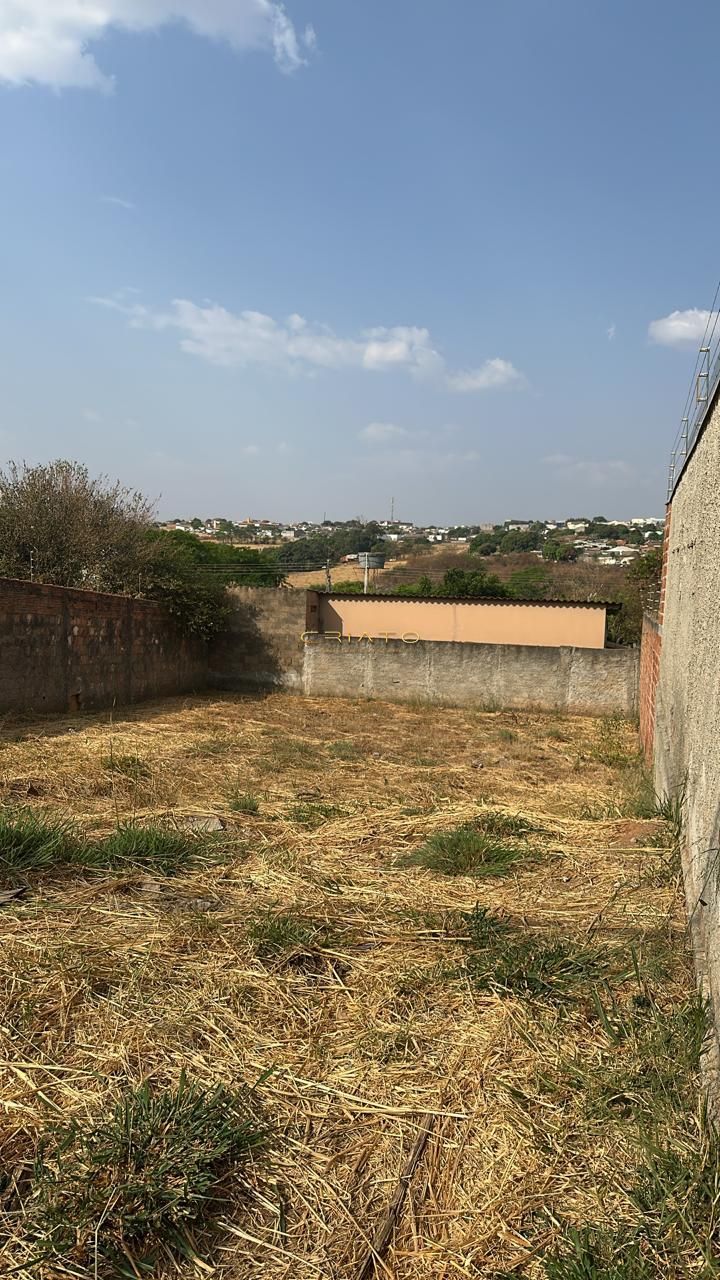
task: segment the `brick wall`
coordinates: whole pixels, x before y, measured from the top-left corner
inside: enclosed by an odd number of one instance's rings
[[[672,508],[668,505],[665,522],[660,590],[656,618],[650,613],[644,613],[641,644],[638,707],[640,736],[646,761],[652,767],[654,755],[657,692],[660,674],[660,666],[670,543],[671,519]]]
[[[638,701],[640,736],[647,764],[652,765],[654,747],[656,695],[660,671],[660,659],[662,643],[661,623],[648,614],[644,614],[643,621],[640,660],[639,691]]]
[[[194,690],[207,684],[206,646],[182,636],[165,610],[157,603],[30,582],[0,579],[0,713],[69,711],[99,708]]]
[[[668,505],[666,515],[664,530],[663,553],[663,560],[662,564],[660,594],[658,612],[658,622],[662,628],[664,615],[670,547],[672,506]]]

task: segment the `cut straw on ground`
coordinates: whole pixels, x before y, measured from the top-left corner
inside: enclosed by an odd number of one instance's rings
[[[33,1264],[35,1244],[28,1231],[36,1151],[59,1115],[88,1129],[141,1086],[165,1097],[188,1079],[200,1090],[257,1088],[270,1133],[266,1148],[225,1181],[215,1227],[193,1224],[194,1259],[170,1248],[152,1263],[160,1280],[211,1273],[221,1280],[351,1280],[361,1274],[420,1280],[517,1274],[538,1280],[571,1229],[633,1218],[627,1192],[642,1162],[632,1098],[644,1085],[633,1056],[644,1021],[687,1006],[695,991],[670,830],[641,798],[636,731],[625,722],[273,696],[259,699],[229,697],[178,699],[129,712],[5,725],[0,741],[0,794],[6,815],[29,810],[41,821],[70,824],[90,846],[115,849],[113,866],[42,861],[0,874],[0,890],[21,884],[26,891],[0,907],[3,960],[0,999],[0,1271],[33,1280],[74,1274],[52,1259]],[[416,854],[457,829],[489,832],[517,852],[491,876],[438,869]],[[503,960],[503,938],[570,948],[560,956],[560,992],[522,991]],[[382,1256],[368,1261],[421,1133],[428,1136],[410,1173]],[[138,860],[134,833],[117,842],[116,830],[177,832],[180,841],[144,841]],[[683,1108],[692,1111],[695,1066],[683,1078]],[[653,1112],[674,1135],[686,1112]],[[608,1101],[597,1082],[611,1074],[618,1087]],[[702,1274],[688,1244],[687,1275]]]

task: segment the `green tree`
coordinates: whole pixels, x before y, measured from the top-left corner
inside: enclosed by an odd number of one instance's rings
[[[635,559],[627,571],[627,577],[629,581],[653,588],[659,588],[662,574],[663,554],[662,549],[654,549]]]
[[[500,598],[509,596],[508,590],[499,578],[482,570],[465,570],[457,568],[447,570],[435,594],[462,597],[493,597]]]
[[[400,596],[415,597],[423,597],[433,595],[433,585],[431,580],[428,575],[424,575],[415,583],[403,584],[396,589],[395,594]]]
[[[70,587],[83,587],[103,591],[124,591],[131,587],[143,558],[153,513],[151,506],[142,495],[104,477],[92,478],[84,465],[66,460],[59,460],[37,467],[12,463],[0,475],[0,573],[8,577],[28,578]]]
[[[502,554],[527,551],[539,549],[542,544],[542,535],[538,529],[529,529],[525,531],[519,530],[510,530],[502,537],[498,548]]]
[[[493,554],[499,549],[500,544],[503,534],[498,532],[490,533],[481,533],[474,538],[469,545],[469,549],[471,553],[486,556]]]
[[[571,544],[554,540],[549,540],[544,543],[542,550],[543,559],[556,562],[573,561],[577,559],[577,553],[575,548]]]

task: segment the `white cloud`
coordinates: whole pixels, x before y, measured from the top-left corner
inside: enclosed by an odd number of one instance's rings
[[[101,202],[108,204],[130,211],[135,209],[136,205],[132,202],[120,197],[111,195],[101,196]]]
[[[91,408],[85,408],[82,412],[82,416],[85,421],[90,424],[96,425],[102,423],[102,416],[98,411]]]
[[[130,300],[128,289],[109,297],[91,298],[92,302],[124,314],[133,328],[178,332],[181,349],[212,364],[227,367],[263,366],[291,372],[311,373],[320,369],[361,369],[369,371],[405,370],[415,376],[440,378],[452,391],[476,391],[524,383],[524,378],[510,362],[498,358],[487,361],[477,370],[456,373],[448,370],[443,356],[437,351],[426,328],[415,326],[372,327],[356,337],[340,337],[328,325],[312,322],[296,313],[281,321],[258,311],[232,312],[210,301],[200,305],[186,299],[175,299],[166,311],[156,310]]]
[[[518,386],[525,382],[524,376],[509,361],[496,357],[485,361],[483,365],[477,368],[448,374],[447,378],[448,386],[453,390],[460,392],[469,392],[499,388],[512,385]]]
[[[98,66],[91,46],[114,29],[136,33],[153,31],[172,23],[183,24],[198,36],[227,42],[234,50],[266,49],[272,51],[277,66],[290,73],[306,63],[306,56],[316,48],[315,31],[310,27],[299,35],[280,0],[0,0],[0,82],[16,85],[34,83],[56,88],[73,87],[112,91],[114,79]]]
[[[374,422],[362,429],[359,434],[361,439],[372,444],[379,444],[394,443],[399,440],[407,438],[410,434],[406,428],[390,423]]]
[[[558,453],[543,457],[542,463],[556,470],[565,478],[585,482],[594,487],[602,487],[609,484],[627,483],[635,480],[635,470],[629,463],[620,459],[599,460],[578,458],[564,453]]]
[[[616,334],[616,324],[612,323],[606,331],[606,335],[609,342],[614,341]]]
[[[706,310],[694,308],[682,311],[676,310],[664,317],[651,322],[648,331],[650,340],[654,343],[666,346],[683,346],[687,344],[699,345],[704,337],[708,325],[717,321],[719,315]]]
[[[240,452],[242,454],[249,457],[259,455],[261,451],[258,445],[250,444],[241,447]]]

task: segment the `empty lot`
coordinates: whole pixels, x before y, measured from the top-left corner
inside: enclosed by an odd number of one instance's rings
[[[0,927],[3,960],[0,999],[0,1253],[4,1274],[38,1277],[127,1275],[315,1278],[546,1275],[566,1280],[706,1274],[708,1247],[689,1210],[660,1224],[657,1187],[640,1205],[635,1187],[648,1181],[648,1131],[681,1162],[704,1143],[694,1119],[702,1012],[694,992],[677,871],[678,814],[669,805],[658,818],[638,767],[635,729],[624,722],[278,697],[173,700],[122,714],[5,725],[0,743],[0,783],[8,835],[19,820],[62,821],[84,854],[21,867],[0,847]],[[200,1089],[258,1087],[251,1097],[263,1116],[263,1142],[207,1191],[208,1212],[156,1245],[137,1227],[123,1234],[116,1184],[110,1179],[105,1207],[72,1245],[48,1228],[48,1178],[54,1213],[64,1190],[56,1130],[87,1132],[144,1083],[154,1096],[176,1089],[182,1078]],[[127,828],[180,834],[177,856],[154,863],[151,849],[103,843]],[[635,1270],[600,1269],[614,1255],[635,1257]],[[38,1176],[33,1163],[45,1144],[52,1172]],[[387,1245],[375,1235],[386,1220],[397,1227]],[[420,1135],[416,1168],[400,1179]]]

